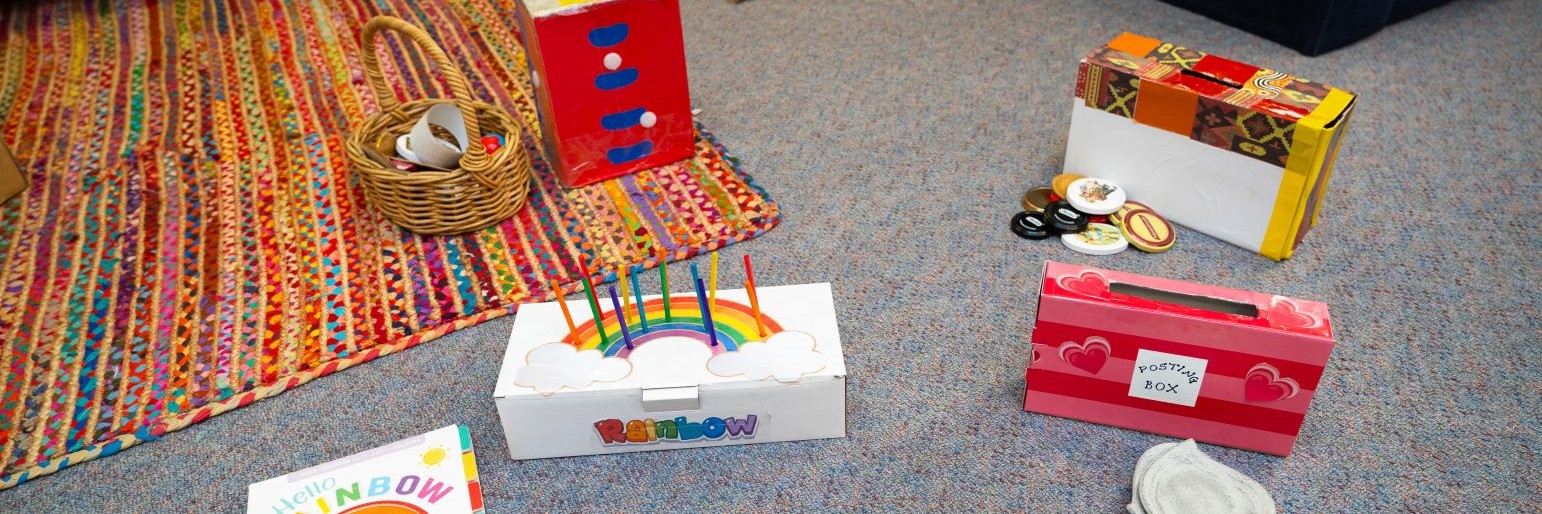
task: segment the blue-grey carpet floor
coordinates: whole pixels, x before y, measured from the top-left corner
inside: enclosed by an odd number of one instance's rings
[[[1331,306],[1338,344],[1293,456],[1285,458],[1204,445],[1205,452],[1262,482],[1284,512],[1542,512],[1542,469],[1538,463],[1542,352],[1539,127],[1542,4],[1533,0],[1458,1],[1315,59],[1154,0],[1065,2],[935,1],[696,0],[684,5],[692,92],[704,121],[781,203],[786,221],[764,237],[725,250],[727,259],[752,252],[761,284],[834,283],[848,367],[848,438],[833,440],[519,462],[510,460],[490,395],[512,318],[500,319],[330,377],[144,445],[0,492],[0,512],[236,512],[245,508],[246,485],[452,423],[467,424],[476,442],[489,512],[1035,511],[1121,513],[1137,455],[1165,437],[1022,412],[1023,376],[1039,268],[1050,259],[1319,300]],[[1361,94],[1319,225],[1289,262],[1277,263],[1187,230],[1170,253],[1084,257],[1054,242],[1021,241],[1006,229],[1021,193],[1060,171],[1076,65],[1083,54],[1125,29],[1326,82]]]

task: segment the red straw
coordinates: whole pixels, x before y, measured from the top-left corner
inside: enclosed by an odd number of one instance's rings
[[[755,282],[752,265],[751,264],[751,259],[749,254],[745,254],[743,257],[743,261],[748,282],[753,285]]]

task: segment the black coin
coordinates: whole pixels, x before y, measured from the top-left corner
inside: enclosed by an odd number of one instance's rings
[[[1078,233],[1085,229],[1089,222],[1088,215],[1073,208],[1069,203],[1062,200],[1052,203],[1046,207],[1045,214],[1048,222],[1053,228],[1062,232]]]
[[[1015,234],[1025,239],[1036,240],[1047,239],[1053,235],[1041,212],[1024,211],[1015,215],[1012,219],[1011,228]]]

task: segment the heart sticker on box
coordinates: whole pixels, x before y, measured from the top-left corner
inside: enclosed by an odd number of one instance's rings
[[[1059,279],[1059,284],[1066,289],[1087,296],[1100,297],[1108,292],[1109,288],[1107,279],[1099,273],[1091,271],[1085,271],[1076,277],[1064,276]]]
[[[1244,394],[1245,399],[1250,402],[1268,402],[1285,400],[1296,396],[1300,390],[1299,384],[1294,379],[1281,377],[1278,369],[1266,363],[1259,363],[1249,370],[1246,376]]]
[[[1268,319],[1277,326],[1284,328],[1313,328],[1319,325],[1320,321],[1313,315],[1303,312],[1292,302],[1287,299],[1276,296],[1271,300],[1267,315]]]
[[[1110,347],[1107,341],[1100,337],[1089,337],[1081,344],[1068,341],[1061,345],[1059,351],[1060,358],[1071,365],[1089,373],[1095,375],[1104,367],[1111,353]]]

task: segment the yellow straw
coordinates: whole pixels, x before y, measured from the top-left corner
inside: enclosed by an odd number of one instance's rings
[[[768,336],[767,331],[763,322],[763,318],[758,304],[758,300],[754,286],[753,281],[745,281],[745,287],[748,293],[755,319],[759,335],[763,338]]]
[[[623,304],[623,313],[629,310],[631,305],[630,298],[627,287],[627,275],[626,266],[624,265],[617,269],[619,280],[618,278]]]
[[[716,303],[715,298],[717,288],[718,252],[713,252],[710,256],[709,283],[709,309],[715,312]]]

